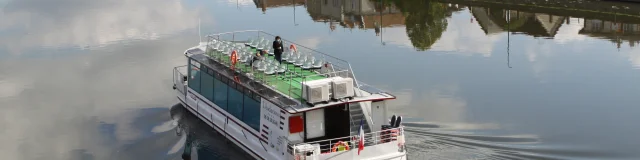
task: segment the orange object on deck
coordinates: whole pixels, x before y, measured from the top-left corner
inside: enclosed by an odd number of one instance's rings
[[[349,146],[346,142],[341,141],[337,142],[337,143],[333,145],[332,150],[332,152],[334,152],[338,151],[338,148],[341,146],[343,146],[346,152],[346,150],[349,150]],[[341,151],[342,151],[344,150],[339,150]]]

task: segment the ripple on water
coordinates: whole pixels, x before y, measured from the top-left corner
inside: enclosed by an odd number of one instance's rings
[[[405,127],[407,138],[407,147],[409,150],[409,157],[412,159],[623,159],[628,158],[612,153],[606,152],[593,148],[588,148],[577,146],[564,146],[544,144],[540,144],[540,139],[535,135],[507,135],[503,136],[489,135],[483,135],[475,133],[470,133],[451,131],[450,128],[440,128],[451,125],[443,124],[434,124],[406,122]]]

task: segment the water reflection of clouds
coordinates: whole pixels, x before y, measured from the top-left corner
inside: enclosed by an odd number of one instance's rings
[[[172,67],[183,64],[180,52],[186,47],[190,46],[193,41],[182,38],[169,40],[153,41],[152,45],[145,42],[136,42],[133,47],[111,48],[94,52],[93,54],[51,59],[24,59],[17,61],[1,60],[0,65],[0,75],[12,75],[8,77],[0,76],[0,86],[3,90],[0,97],[0,132],[0,154],[5,159],[68,159],[70,151],[80,148],[85,149],[99,159],[108,159],[113,146],[139,139],[145,131],[132,123],[140,123],[135,120],[141,107],[169,107],[165,105],[175,103],[175,99],[171,99],[171,77],[166,74]],[[107,124],[113,127],[96,128]],[[5,88],[12,89],[8,92]]]
[[[412,48],[414,47],[412,43],[407,35],[406,30],[407,29],[403,26],[404,27],[394,27],[386,28],[382,29],[382,38],[385,42],[396,45],[402,47],[408,47]]]
[[[551,58],[552,57],[554,53],[553,53],[549,44],[544,42],[545,41],[538,41],[541,43],[530,43],[524,44],[524,55],[525,53],[527,59],[531,64],[531,68],[533,71],[533,76],[537,78],[542,81],[546,81],[545,74],[550,69],[550,64],[547,60]]]
[[[487,35],[477,23],[478,22],[470,22],[468,18],[472,16],[467,12],[457,12],[448,19],[449,23],[446,30],[438,41],[433,45],[431,50],[436,51],[455,51],[450,54],[473,55],[479,54],[485,57],[490,57],[493,51],[495,43],[502,38],[503,35]]]
[[[393,91],[391,92],[398,98],[388,102],[391,113],[404,116],[407,118],[415,119],[419,119],[419,121],[410,121],[408,126],[421,126],[421,124],[430,125],[434,125],[441,129],[447,129],[459,131],[464,130],[474,130],[495,129],[499,128],[499,124],[489,123],[472,123],[467,119],[469,118],[467,101],[462,97],[458,96],[460,91],[459,85],[455,84],[436,85],[425,91],[417,91],[412,89],[408,89]]]
[[[423,105],[428,107],[421,107],[416,109],[420,111],[412,113],[427,113],[427,115],[421,115],[423,118],[435,120],[442,122],[448,123],[455,122],[466,122],[466,111],[467,103],[463,98],[456,96],[456,94],[460,88],[458,85],[450,84],[436,87],[420,95],[420,99]]]
[[[245,6],[255,5],[254,1],[250,0],[227,0],[227,3],[230,4],[235,4]]]
[[[587,35],[578,34],[580,30],[582,30],[584,26],[584,20],[580,20],[579,18],[570,18],[570,24],[565,24],[560,27],[556,33],[554,37],[554,41],[560,44],[563,44],[574,41],[583,41],[587,39]]]
[[[626,53],[630,62],[631,62],[632,67],[634,67],[636,69],[640,69],[640,48],[630,48],[632,49],[628,49],[627,53]]]
[[[180,0],[122,0],[110,1],[60,0],[50,1],[28,0],[16,0],[8,3],[3,10],[4,14],[0,15],[0,34],[4,30],[21,30],[19,34],[14,33],[7,36],[0,36],[0,47],[7,48],[12,54],[18,54],[24,50],[36,47],[53,47],[57,48],[72,47],[80,47],[80,48],[101,46],[122,40],[139,39],[156,39],[162,35],[175,33],[187,29],[197,27],[198,23],[196,11],[185,8]]]
[[[416,91],[409,89],[392,92],[398,97],[396,100],[390,101],[390,106],[399,107],[395,112],[411,111],[399,114],[408,116],[412,118],[419,118],[428,121],[435,121],[447,123],[465,122],[466,113],[465,109],[467,104],[464,99],[455,96],[459,89],[458,85],[444,85],[434,87],[424,92],[420,92],[416,93]]]
[[[326,36],[325,38],[313,36],[312,37],[304,38],[299,38],[295,41],[296,43],[306,47],[308,47],[312,49],[316,49],[321,42],[322,42],[326,43],[327,41]]]

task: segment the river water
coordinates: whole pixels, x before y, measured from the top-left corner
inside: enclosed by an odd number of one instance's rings
[[[386,90],[399,98],[389,103],[392,113],[406,117],[409,159],[640,159],[640,77],[640,8],[638,4],[565,0],[558,2],[528,0],[515,3],[508,0],[490,1],[442,0],[434,1],[412,0],[399,1],[337,0],[230,0],[226,1],[214,0],[0,0],[0,133],[0,159],[14,160],[67,159],[76,160],[179,159],[184,149],[192,147],[193,159],[248,159],[245,153],[181,108],[172,91],[172,67],[186,64],[182,52],[199,41],[198,25],[202,34],[249,29],[260,29],[349,61],[359,80]]]

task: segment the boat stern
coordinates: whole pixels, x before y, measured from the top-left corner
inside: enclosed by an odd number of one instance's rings
[[[405,138],[403,132],[403,127],[390,129],[365,134],[363,143],[360,143],[360,138],[357,136],[353,136],[349,137],[350,141],[340,141],[340,139],[344,140],[344,138],[297,144],[292,146],[293,150],[293,159],[300,159],[337,160],[350,160],[354,159],[369,160],[407,160],[407,152],[405,144]],[[360,149],[360,144],[364,144],[364,148]]]

